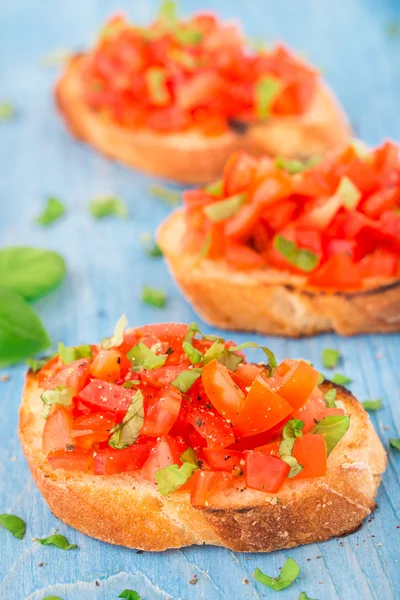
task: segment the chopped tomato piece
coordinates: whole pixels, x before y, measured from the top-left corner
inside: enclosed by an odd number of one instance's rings
[[[247,451],[244,453],[245,459],[245,478],[247,487],[269,493],[275,493],[279,491],[284,483],[290,470],[289,465],[278,457],[267,455],[261,452],[253,451]]]
[[[373,253],[366,256],[360,261],[360,269],[363,278],[374,277],[393,277],[397,275],[399,266],[399,256],[396,254],[387,250],[378,248]]]
[[[154,474],[159,470],[167,466],[174,464],[181,464],[180,456],[184,449],[184,447],[178,439],[168,435],[164,435],[158,440],[151,450],[148,457],[141,470],[141,476],[148,481],[154,481]]]
[[[326,475],[327,465],[327,458],[325,438],[323,435],[317,434],[307,434],[296,439],[293,449],[293,455],[297,462],[305,468],[294,478],[297,480],[315,477],[322,477]]]
[[[227,368],[214,360],[205,365],[202,375],[202,380],[205,391],[212,404],[222,416],[231,421],[235,419],[240,409],[244,399],[244,393],[234,382]]]
[[[140,443],[139,440],[134,444],[127,448],[119,450],[108,447],[97,451],[94,460],[94,473],[101,475],[110,475],[123,472],[136,471],[140,470],[149,456],[151,448],[155,445],[155,441],[147,441]]]
[[[182,395],[178,389],[171,385],[167,385],[153,400],[146,412],[143,426],[141,430],[141,435],[156,437],[169,433],[177,418],[181,407]]]
[[[263,366],[251,363],[240,363],[236,370],[234,374],[239,376],[246,381],[247,386],[251,385],[256,378],[260,375],[267,374],[267,369]]]
[[[275,373],[281,377],[283,377],[297,365],[297,361],[290,359],[286,359],[276,367],[275,372]]]
[[[79,394],[80,400],[89,408],[93,411],[114,411],[119,415],[125,415],[132,401],[135,394],[135,389],[126,389],[113,383],[109,383],[98,379],[93,379]]]
[[[279,456],[279,447],[281,442],[279,441],[275,441],[277,442],[272,442],[268,444],[254,448],[258,452],[260,452],[268,455],[280,457]]]
[[[81,450],[65,451],[67,450],[55,450],[50,452],[47,457],[52,468],[54,470],[61,468],[67,471],[79,471],[88,473],[93,471],[93,451]]]
[[[304,426],[302,430],[303,434],[308,433],[315,426],[316,422],[321,420],[325,414],[326,409],[327,411],[326,403],[323,397],[323,393],[319,388],[315,388],[307,402],[293,413],[293,418],[301,420],[304,422]]]
[[[200,470],[195,472],[191,479],[193,479],[190,499],[192,506],[199,507],[206,507],[212,504],[212,500],[215,495],[225,490],[231,486],[233,482],[233,475],[223,472],[204,471]]]
[[[266,263],[262,255],[248,247],[242,244],[228,243],[226,246],[225,257],[228,264],[240,270],[249,270],[261,268]]]
[[[384,210],[392,209],[395,206],[399,198],[399,189],[396,187],[388,187],[380,190],[371,195],[364,203],[362,209],[365,213],[367,215],[372,218],[376,218],[380,216]]]
[[[45,455],[52,451],[57,450],[73,450],[75,446],[75,442],[71,436],[71,433],[73,422],[71,411],[64,407],[59,405],[55,405],[46,420],[44,427],[42,443],[42,450]]]
[[[206,441],[208,447],[225,447],[234,443],[235,439],[231,425],[217,412],[212,407],[191,405],[186,408],[187,414],[187,422],[195,428]]]
[[[224,184],[224,190],[226,198],[240,193],[248,187],[252,181],[256,173],[258,163],[256,159],[243,151],[239,151],[231,155],[224,168],[223,178]]]
[[[89,378],[90,360],[86,358],[74,361],[68,365],[64,366],[53,376],[42,382],[43,389],[53,389],[60,385],[66,386],[72,390],[74,396],[76,396],[83,388],[86,384]]]
[[[219,448],[204,448],[204,452],[207,462],[213,471],[224,471],[232,473],[233,468],[241,469],[241,462],[243,459],[243,454],[238,451]]]
[[[359,265],[356,264],[344,253],[331,256],[326,263],[321,266],[315,271],[311,275],[308,279],[308,284],[321,288],[344,289],[358,289],[361,285],[361,271]]]
[[[205,258],[216,259],[220,258],[224,255],[226,247],[225,232],[224,234],[225,226],[225,222],[218,222],[216,223],[212,223],[208,234],[209,236],[209,243],[205,254]]]
[[[95,378],[107,381],[117,381],[121,376],[121,371],[127,372],[131,366],[129,359],[123,354],[115,349],[105,350],[101,349],[98,353],[90,366],[90,374]]]
[[[87,415],[82,415],[76,418],[74,418],[71,430],[71,437],[74,441],[75,445],[81,448],[89,448],[95,443],[106,441],[110,435],[110,431],[115,424],[115,416],[110,413],[92,413]]]
[[[179,373],[185,370],[185,366],[182,365],[178,366],[167,366],[161,367],[157,369],[151,370],[145,370],[140,373],[140,379],[147,384],[155,388],[161,389],[170,384],[176,379]],[[188,365],[190,364],[188,360]]]
[[[283,385],[279,388],[277,393],[288,401],[291,406],[295,409],[300,408],[307,401],[318,382],[320,375],[314,368],[304,361],[299,361],[284,378]]]

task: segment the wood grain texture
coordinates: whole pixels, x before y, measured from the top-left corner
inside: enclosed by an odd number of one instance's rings
[[[162,261],[143,256],[139,240],[140,232],[152,232],[167,214],[169,208],[147,194],[151,178],[108,161],[69,137],[53,107],[51,88],[57,72],[41,68],[41,57],[55,48],[80,49],[113,10],[123,8],[133,18],[146,22],[156,8],[156,1],[62,0],[55,2],[0,1],[0,65],[1,101],[13,101],[19,110],[16,120],[0,126],[0,245],[28,244],[60,250],[68,261],[69,275],[59,290],[36,304],[54,340],[72,344],[98,339],[110,333],[117,318],[126,311],[131,325],[168,320],[190,321],[196,318],[170,279]],[[277,574],[286,557],[292,556],[302,568],[297,582],[279,594],[279,600],[295,600],[304,589],[311,598],[330,600],[398,600],[400,585],[399,545],[400,541],[400,454],[389,450],[389,464],[378,495],[378,510],[359,532],[343,539],[266,555],[237,555],[220,548],[192,548],[160,554],[140,554],[89,539],[54,519],[29,476],[17,436],[17,413],[25,369],[21,366],[6,370],[12,379],[0,383],[0,512],[15,512],[28,521],[26,538],[22,543],[0,529],[0,598],[10,600],[38,600],[53,593],[66,600],[112,600],[126,587],[136,589],[144,600],[222,600],[236,598],[257,600],[274,594],[250,578],[256,565],[268,574]],[[355,130],[371,144],[390,136],[400,140],[398,101],[400,90],[400,38],[387,36],[387,24],[400,17],[400,9],[395,0],[337,0],[285,0],[181,1],[185,14],[201,6],[217,10],[225,17],[241,17],[248,35],[270,39],[283,38],[321,67],[349,114]],[[353,376],[352,390],[360,399],[382,397],[385,406],[371,417],[386,448],[390,437],[400,436],[400,336],[394,335],[344,339],[330,335],[304,340],[286,340],[253,336],[253,340],[268,342],[279,356],[307,357],[319,368],[322,347],[337,347],[345,358],[338,370]],[[86,210],[90,198],[110,192],[124,196],[131,212],[130,221],[92,221]],[[41,209],[45,196],[52,193],[66,200],[69,215],[48,229],[38,228],[33,219]],[[162,286],[170,293],[168,307],[162,311],[140,304],[140,290],[144,283]],[[79,550],[67,552],[34,544],[31,537],[48,535],[55,528],[79,545]],[[195,573],[199,577],[196,586],[188,583]],[[239,342],[250,337],[236,334]]]

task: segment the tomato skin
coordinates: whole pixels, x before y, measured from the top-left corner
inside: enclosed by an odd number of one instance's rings
[[[213,471],[225,471],[231,473],[235,467],[241,467],[241,462],[243,459],[243,453],[238,451],[219,448],[204,448],[204,453],[208,464]]]
[[[138,441],[128,448],[118,450],[108,447],[97,451],[94,461],[94,473],[98,475],[111,475],[117,473],[135,471],[139,471],[143,466],[148,457],[151,450],[155,443],[154,441]]]
[[[147,384],[155,388],[162,389],[166,386],[170,384],[175,380],[179,373],[185,370],[185,366],[181,365],[179,366],[164,366],[154,370],[142,371],[140,374],[140,379]]]
[[[93,473],[93,451],[83,450],[66,451],[61,449],[59,450],[55,450],[50,452],[47,457],[51,467],[54,470],[61,468],[67,471],[77,471],[89,473]]]
[[[234,382],[227,368],[215,360],[207,363],[203,369],[202,378],[202,382],[206,393],[211,402],[216,409],[223,417],[232,421],[236,418],[244,399],[244,393]]]
[[[233,482],[233,475],[223,472],[204,471],[200,470],[195,472],[191,479],[192,482],[190,500],[192,506],[199,507],[206,507],[212,504],[212,499],[216,494],[225,490],[231,486]]]
[[[300,360],[284,378],[284,382],[277,392],[281,396],[287,400],[294,409],[298,409],[307,401],[318,382],[320,373],[304,361]]]
[[[39,386],[45,389],[45,387],[47,380],[51,380],[60,369],[63,368],[64,364],[61,359],[59,355],[56,355],[51,358],[48,361],[39,371],[37,375],[38,381]]]
[[[258,161],[255,158],[243,151],[239,151],[232,154],[225,165],[223,175],[224,189],[224,193],[226,197],[232,196],[242,192],[249,186],[256,173]]]
[[[164,435],[155,444],[151,450],[147,459],[144,463],[141,472],[141,476],[145,479],[152,482],[155,481],[154,476],[157,471],[167,466],[175,464],[181,464],[180,456],[185,447],[178,439],[168,435]]]
[[[107,411],[114,412],[119,416],[123,417],[126,413],[132,401],[136,391],[132,389],[125,389],[118,385],[97,379],[93,379],[79,394],[79,398],[87,407],[96,412],[101,411]]]
[[[115,426],[115,415],[108,413],[92,413],[87,415],[82,415],[74,418],[71,430],[71,437],[74,441],[75,446],[82,448],[89,449],[95,443],[106,441],[109,438],[111,429]]]
[[[177,418],[181,407],[182,395],[180,391],[172,385],[168,385],[155,397],[154,401],[148,408],[146,412],[143,426],[141,430],[141,435],[152,437],[157,437],[169,433]]]
[[[265,260],[261,254],[242,244],[239,244],[228,242],[225,249],[225,257],[228,264],[237,269],[245,271],[262,268],[265,264]]]
[[[256,378],[261,375],[267,374],[267,370],[264,366],[258,365],[251,363],[240,363],[235,372],[235,375],[237,375],[245,381],[247,386],[251,385]]]
[[[279,491],[284,483],[291,468],[284,461],[277,457],[251,450],[244,453],[245,465],[245,478],[247,487],[269,493],[275,493]]]
[[[320,421],[325,415],[327,409],[323,394],[319,388],[315,388],[307,402],[293,413],[293,419],[298,419],[304,421],[304,426],[302,430],[304,435],[313,429],[316,421]]]
[[[395,206],[399,198],[399,188],[394,187],[380,190],[369,196],[363,204],[362,209],[366,215],[372,218],[377,218],[386,210],[391,209]]]
[[[191,405],[186,408],[186,415],[187,423],[193,426],[198,433],[206,440],[207,446],[212,448],[217,447],[225,447],[234,443],[235,439],[231,426],[219,413],[212,409],[200,406]]]
[[[324,436],[319,434],[308,434],[297,438],[294,445],[292,454],[299,464],[303,465],[303,470],[294,478],[298,480],[317,477],[323,477],[326,475],[327,465],[327,460],[326,445]]]
[[[308,283],[313,286],[327,289],[359,289],[361,286],[361,273],[359,265],[353,262],[345,253],[340,253],[332,256],[308,278]]]
[[[44,427],[42,442],[42,450],[45,455],[52,451],[57,450],[64,450],[67,448],[75,448],[75,442],[71,436],[71,432],[73,424],[73,418],[70,410],[63,406],[59,405],[55,405],[46,420]]]
[[[78,395],[80,391],[84,388],[89,378],[90,362],[88,358],[83,359],[79,359],[63,367],[51,377],[40,383],[45,390],[52,389],[60,385],[66,386],[72,390],[74,396]]]
[[[106,350],[101,349],[92,362],[90,366],[90,373],[94,378],[114,382],[118,380],[121,376],[121,371],[127,372],[131,366],[129,359],[122,353],[115,349]]]
[[[360,269],[363,278],[374,277],[393,277],[397,274],[399,266],[399,256],[396,254],[386,250],[378,248],[372,253],[365,256],[360,262]]]

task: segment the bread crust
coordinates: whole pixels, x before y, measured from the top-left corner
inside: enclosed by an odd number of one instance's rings
[[[171,213],[158,230],[158,241],[171,272],[186,298],[204,320],[214,326],[233,330],[254,331],[265,334],[295,337],[306,336],[328,331],[334,331],[342,335],[352,335],[370,332],[386,333],[400,331],[400,279],[375,281],[365,290],[354,292],[341,292],[331,293],[306,286],[304,277],[292,275],[286,272],[272,269],[260,269],[244,272],[233,269],[222,260],[218,261],[199,259],[198,255],[191,254],[184,250],[186,229],[183,209]]]
[[[134,472],[110,476],[95,476],[77,472],[53,471],[41,449],[43,426],[41,392],[34,374],[28,372],[20,412],[19,435],[32,475],[51,510],[61,520],[88,535],[110,543],[150,551],[157,551],[196,544],[209,544],[227,547],[235,551],[265,552],[324,540],[349,533],[357,529],[376,506],[374,497],[386,464],[386,453],[362,405],[344,388],[336,385],[338,401],[351,417],[350,428],[328,459],[327,477],[301,481],[289,480],[277,496],[252,490],[235,489],[218,495],[210,507],[202,508],[191,507],[188,492],[179,492],[162,498],[155,485],[140,479]],[[334,385],[328,382],[322,385],[324,391]]]
[[[309,156],[344,146],[348,139],[350,131],[345,115],[328,87],[321,84],[307,113],[300,117],[273,117],[265,124],[252,127],[242,134],[232,130],[216,137],[206,137],[195,131],[163,135],[147,130],[129,130],[115,123],[89,108],[83,98],[81,84],[81,71],[87,58],[84,54],[77,54],[70,59],[55,89],[56,102],[69,130],[77,137],[93,146],[105,155],[147,172],[185,183],[206,183],[218,177],[231,153],[240,148],[256,154],[279,154],[290,157]]]

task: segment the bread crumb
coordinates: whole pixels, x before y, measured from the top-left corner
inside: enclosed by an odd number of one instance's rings
[[[193,577],[190,581],[189,579],[189,583],[192,585],[195,585],[198,581],[197,575],[195,573]]]
[[[2,382],[6,382],[10,380],[10,376],[7,374],[0,376],[0,381]]]
[[[249,582],[250,581],[246,578],[241,582],[244,584],[248,584]]]

